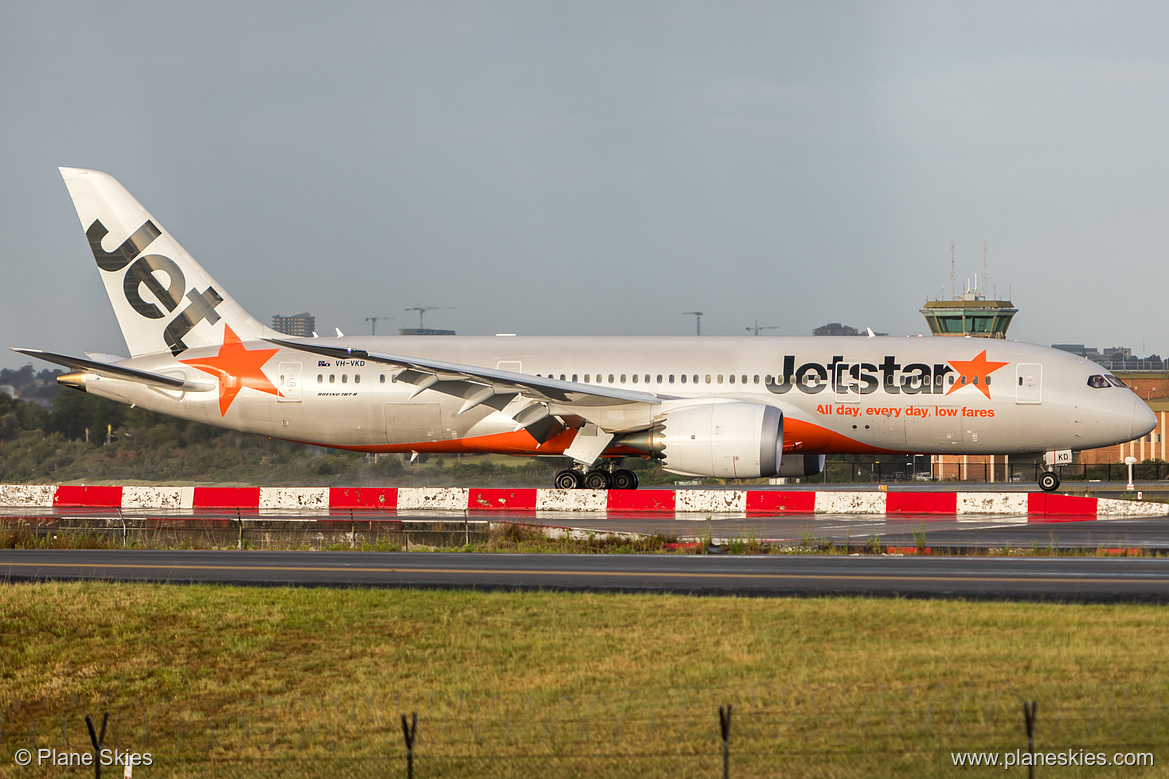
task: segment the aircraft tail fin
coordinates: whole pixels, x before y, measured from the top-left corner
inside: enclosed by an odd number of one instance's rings
[[[100,171],[64,167],[59,169],[69,190],[128,347],[132,356],[167,351],[177,356],[189,348],[222,344],[226,324],[242,339],[248,340],[279,335],[246,313],[116,179]]]

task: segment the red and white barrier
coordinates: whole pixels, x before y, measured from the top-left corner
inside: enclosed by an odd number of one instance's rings
[[[1038,521],[1169,515],[1168,504],[1029,492],[848,491],[713,490],[591,490],[456,488],[365,488],[98,486],[0,485],[0,507],[71,507],[179,510],[212,509],[251,510],[263,512],[327,512],[376,510],[406,512],[446,511],[459,512],[586,512],[670,515],[820,514],[913,515],[1015,515]]]

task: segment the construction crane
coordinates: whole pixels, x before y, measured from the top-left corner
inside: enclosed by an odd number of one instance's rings
[[[424,325],[423,320],[425,312],[430,310],[453,309],[453,306],[422,306],[420,303],[415,306],[404,309],[407,311],[419,311],[419,330],[424,329]]]
[[[764,330],[781,329],[777,326],[772,326],[760,325],[756,318],[754,326],[749,326],[745,328],[747,331],[752,332],[755,336],[759,335],[760,331]]]
[[[381,315],[377,316],[367,317],[364,320],[371,323],[371,335],[376,335],[376,325],[377,321],[385,319],[394,319],[394,317],[386,315]]]
[[[691,315],[696,317],[696,335],[701,336],[701,319],[703,315],[703,312],[697,311],[693,311],[691,312],[683,312],[683,315]]]

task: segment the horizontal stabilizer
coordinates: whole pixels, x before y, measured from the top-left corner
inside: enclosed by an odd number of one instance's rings
[[[71,369],[106,377],[136,382],[143,384],[187,391],[209,391],[216,388],[216,384],[204,382],[193,382],[176,377],[113,364],[30,349],[12,347],[13,351],[60,365]]]

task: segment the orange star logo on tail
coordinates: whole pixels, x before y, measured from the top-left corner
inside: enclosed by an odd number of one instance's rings
[[[962,387],[972,385],[979,389],[990,400],[989,383],[989,375],[995,371],[1009,364],[1009,362],[995,362],[986,360],[986,350],[984,349],[978,356],[971,360],[965,361],[949,361],[950,365],[959,373],[959,377],[945,394],[949,395]]]
[[[279,349],[264,349],[246,350],[241,339],[225,323],[224,342],[216,355],[179,361],[197,369],[216,376],[219,382],[219,403],[221,415],[225,415],[235,398],[244,387],[281,397],[279,391],[261,370],[263,366]]]

